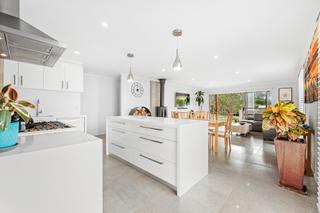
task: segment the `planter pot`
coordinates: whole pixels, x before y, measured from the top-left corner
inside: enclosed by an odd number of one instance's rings
[[[3,148],[7,148],[16,145],[18,140],[19,124],[19,122],[11,122],[8,128],[4,131],[0,132],[0,149]]]
[[[304,143],[291,142],[286,140],[282,140],[275,138],[274,140],[275,144],[276,154],[278,167],[279,177],[279,181],[280,185],[288,187],[299,191],[303,191],[304,173],[305,166],[306,144]]]

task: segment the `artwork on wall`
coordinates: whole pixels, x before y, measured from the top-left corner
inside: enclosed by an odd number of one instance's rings
[[[317,101],[318,101],[318,85],[319,63],[319,39],[320,33],[319,24],[319,18],[317,21],[317,25],[313,38],[308,54],[306,61],[303,68],[304,72],[304,79],[305,103],[311,103]]]
[[[292,88],[290,87],[288,88],[279,88],[278,94],[279,100],[280,101],[282,101],[287,102],[292,101]]]

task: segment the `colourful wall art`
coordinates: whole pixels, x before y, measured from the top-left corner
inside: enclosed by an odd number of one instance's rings
[[[304,81],[305,99],[305,103],[311,103],[317,101],[318,101],[318,85],[319,63],[319,46],[320,28],[320,24],[319,19],[318,17],[316,28],[310,48],[307,59],[304,65]]]

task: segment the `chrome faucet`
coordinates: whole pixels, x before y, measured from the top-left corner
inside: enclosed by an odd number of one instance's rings
[[[36,104],[36,115],[38,118],[39,114],[43,113],[41,112],[43,111],[39,109],[40,101],[41,100],[37,99]]]

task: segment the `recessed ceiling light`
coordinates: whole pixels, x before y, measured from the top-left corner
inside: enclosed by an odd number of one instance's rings
[[[251,82],[251,80],[246,80],[249,82]]]
[[[3,39],[0,35],[0,40],[2,40]]]
[[[236,208],[239,209],[240,207],[240,205],[236,205]]]
[[[240,74],[240,72],[238,71],[236,71],[235,74]]]
[[[7,57],[7,54],[5,53],[1,53],[0,56],[5,57]]]
[[[101,24],[101,25],[103,28],[107,28],[108,27],[108,23],[106,21],[102,21]]]
[[[214,57],[215,60],[219,59],[219,57],[220,56],[216,55]]]
[[[195,78],[190,79],[193,81],[195,81]]]
[[[165,72],[167,70],[164,68],[160,71]]]
[[[80,52],[76,50],[73,52],[75,55],[80,55]]]

